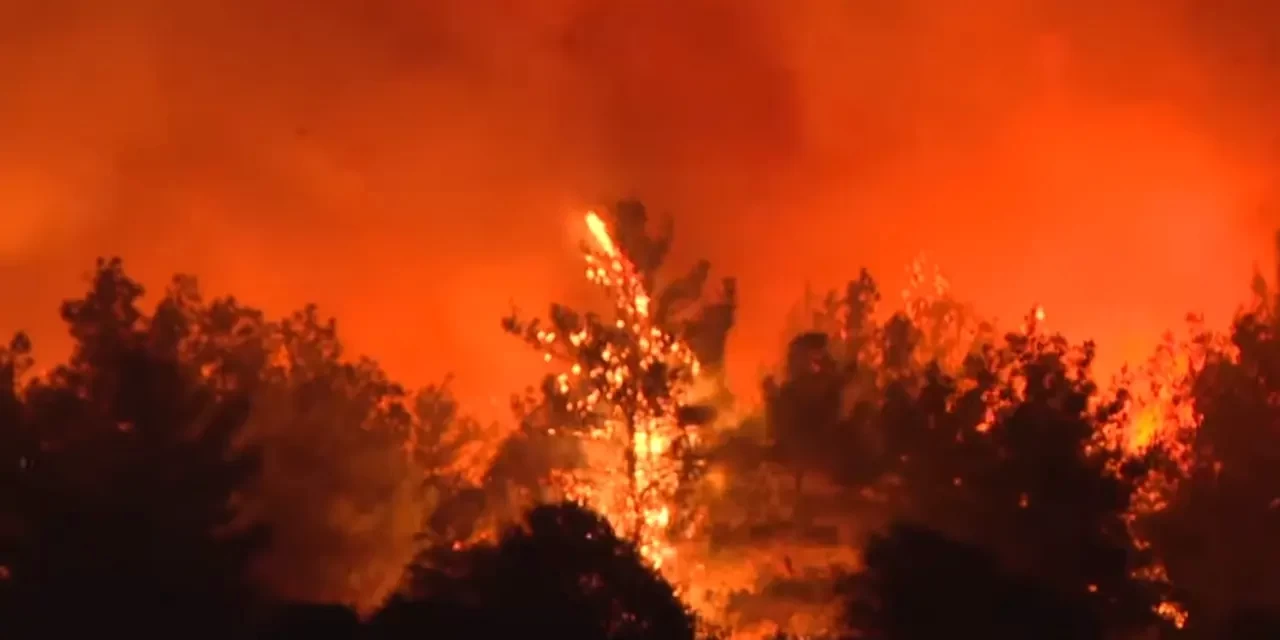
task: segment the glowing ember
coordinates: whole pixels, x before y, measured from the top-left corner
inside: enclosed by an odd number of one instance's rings
[[[670,573],[675,553],[672,531],[678,520],[675,496],[680,489],[686,453],[696,444],[695,427],[681,424],[678,417],[701,366],[689,347],[654,323],[650,315],[650,297],[633,264],[615,242],[604,220],[594,212],[587,212],[584,222],[596,246],[585,248],[586,279],[608,291],[616,306],[614,322],[590,321],[559,332],[537,331],[530,337],[549,363],[558,357],[572,363],[566,371],[555,376],[552,389],[585,428],[570,431],[581,437],[586,460],[585,468],[555,473],[551,481],[568,497],[604,515],[620,535],[633,539],[643,557],[654,567]]]

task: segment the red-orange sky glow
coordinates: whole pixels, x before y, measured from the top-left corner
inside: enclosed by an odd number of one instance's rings
[[[456,373],[456,387],[473,411],[500,417],[508,394],[538,377],[542,362],[497,327],[510,302],[539,313],[548,301],[583,295],[577,251],[583,210],[630,194],[677,218],[677,260],[707,256],[721,274],[739,276],[743,307],[731,347],[731,374],[744,389],[780,349],[786,311],[806,286],[834,287],[866,264],[894,291],[909,260],[925,251],[951,276],[957,294],[1010,321],[1037,302],[1047,307],[1051,326],[1100,341],[1107,366],[1140,356],[1188,311],[1204,311],[1221,324],[1245,296],[1252,263],[1267,258],[1280,215],[1266,209],[1280,155],[1280,11],[1265,2],[892,1],[766,0],[379,0],[0,1],[0,327],[30,329],[47,360],[66,351],[55,304],[79,290],[96,254],[117,254],[153,289],[174,271],[197,273],[210,294],[231,292],[278,315],[312,300],[337,317],[351,348],[377,357],[395,376],[419,384]]]

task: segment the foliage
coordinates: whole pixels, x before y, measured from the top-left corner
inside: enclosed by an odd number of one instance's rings
[[[849,601],[847,624],[867,640],[930,640],[957,636],[1002,640],[1042,639],[1047,640],[1090,640],[1104,637],[1084,592],[1057,592],[1003,569],[998,559],[981,547],[960,543],[929,529],[907,524],[898,524],[871,539],[865,552],[865,568],[841,580],[840,588]]]
[[[1120,452],[1096,445],[1097,432],[1121,406],[1102,401],[1090,374],[1093,344],[1071,345],[1062,337],[1041,333],[1029,317],[1026,331],[1007,334],[1003,347],[988,347],[967,360],[965,373],[956,380],[931,369],[918,396],[894,390],[884,409],[885,430],[894,436],[887,447],[890,460],[899,461],[894,474],[900,477],[905,513],[971,543],[986,546],[1006,566],[1063,593],[1092,593],[1089,604],[1109,628],[1140,628],[1150,623],[1159,594],[1150,586],[1131,579],[1133,574],[1150,565],[1152,557],[1136,548],[1127,527],[1129,503],[1144,469],[1122,462]]]
[[[1147,467],[1098,442],[1098,433],[1125,405],[1102,399],[1091,374],[1093,344],[1074,344],[1039,329],[1040,313],[1033,310],[1021,331],[1009,333],[999,342],[974,339],[957,367],[940,360],[938,350],[919,346],[949,332],[921,330],[931,317],[945,314],[933,306],[928,314],[901,312],[879,327],[872,320],[877,291],[865,272],[841,301],[834,299],[815,324],[822,330],[797,336],[790,346],[782,382],[766,381],[767,411],[777,458],[798,473],[814,471],[840,483],[888,491],[882,510],[988,550],[1002,566],[1063,593],[1095,593],[1089,601],[1097,619],[1119,628],[1142,628],[1152,622],[1152,609],[1162,594],[1153,586],[1132,579],[1154,561],[1132,538],[1127,525],[1130,501]]]
[[[333,321],[322,321],[312,306],[275,323],[230,297],[205,302],[192,278],[176,277],[149,315],[138,306],[144,291],[115,260],[100,262],[87,296],[63,304],[63,315],[77,344],[70,361],[47,375],[23,381],[31,362],[29,341],[20,335],[0,357],[6,391],[0,398],[0,441],[7,507],[0,521],[6,567],[18,588],[8,603],[42,600],[55,582],[93,590],[124,579],[102,603],[168,596],[215,611],[268,599],[347,603],[369,612],[394,589],[422,546],[419,539],[434,497],[461,486],[463,451],[481,437],[475,425],[458,415],[443,386],[408,395],[370,360],[345,358]],[[136,606],[110,604],[122,616],[136,615]],[[179,580],[172,566],[191,566],[190,575]],[[152,539],[172,539],[148,550]]]
[[[866,269],[847,284],[842,296],[832,292],[819,301],[806,293],[801,331],[787,346],[783,375],[764,379],[765,410],[776,459],[800,473],[813,470],[845,485],[866,486],[882,478],[897,456],[886,448],[897,434],[877,423],[877,414],[894,393],[916,394],[929,377],[962,373],[961,368],[985,344],[992,344],[991,327],[977,320],[971,311],[952,297],[940,273],[926,279],[924,262],[915,262],[910,286],[904,293],[905,307],[882,322],[877,316],[882,296],[879,285]]]
[[[1190,458],[1166,507],[1143,523],[1165,563],[1172,581],[1191,595],[1194,605],[1190,628],[1206,636],[1220,635],[1235,610],[1280,611],[1280,552],[1274,543],[1280,536],[1280,448],[1276,427],[1280,422],[1280,320],[1276,300],[1264,279],[1257,277],[1254,284],[1255,302],[1235,317],[1228,345],[1219,345],[1206,338],[1207,351],[1200,367],[1190,371],[1186,380],[1200,416],[1198,428],[1186,435]]]
[[[420,570],[413,584],[413,595],[395,600],[372,622],[373,637],[401,638],[416,635],[464,634],[473,637],[536,637],[578,639],[669,639],[692,638],[694,621],[669,584],[645,565],[633,544],[617,537],[604,518],[571,504],[538,506],[528,513],[523,525],[510,527],[495,546],[482,546],[453,553],[451,561],[438,561],[433,568]]]
[[[220,390],[183,351],[186,341],[200,329],[174,310],[183,302],[168,296],[153,318],[138,309],[143,288],[125,275],[118,260],[100,261],[85,297],[62,304],[62,316],[76,344],[70,362],[22,385],[18,375],[29,365],[29,342],[15,338],[5,355],[4,435],[5,485],[3,548],[8,575],[2,594],[5,619],[21,634],[62,635],[89,620],[102,629],[194,637],[223,637],[241,627],[257,599],[243,572],[263,543],[262,530],[254,521],[232,526],[237,513],[233,501],[257,475],[259,457],[253,449],[233,446],[246,427],[251,405],[244,390]]]
[[[272,359],[259,373],[248,439],[263,451],[263,475],[247,498],[247,507],[273,530],[272,548],[257,561],[257,573],[277,597],[295,601],[348,603],[370,612],[399,584],[403,570],[418,553],[417,539],[429,506],[422,470],[407,447],[418,425],[407,407],[407,394],[369,359],[346,360],[334,322],[321,320],[312,306],[277,323],[268,323],[259,330]]]
[[[696,622],[670,585],[646,565],[647,555],[606,517],[570,504],[543,504],[553,470],[592,465],[581,442],[602,416],[582,411],[584,396],[606,394],[604,406],[660,413],[678,407],[675,424],[707,424],[728,401],[723,379],[724,345],[737,305],[733,281],[710,296],[706,262],[662,286],[672,227],[654,228],[641,205],[626,201],[613,210],[616,242],[646,297],[655,334],[617,326],[618,318],[554,307],[546,323],[510,320],[506,328],[583,372],[611,363],[644,375],[611,387],[558,375],[513,404],[520,424],[506,439],[466,416],[445,383],[410,392],[394,382],[373,361],[346,355],[335,324],[310,307],[276,321],[232,298],[204,300],[193,278],[176,277],[150,308],[118,260],[100,261],[85,294],[60,308],[75,347],[68,362],[36,374],[31,341],[19,333],[0,348],[0,618],[15,637],[71,635],[88,620],[108,633],[205,638],[331,634],[353,637],[546,635],[573,638],[690,638]],[[697,486],[699,502],[742,502],[742,508],[702,529],[726,540],[782,538],[801,546],[811,532],[826,535],[831,514],[808,508],[807,476],[822,475],[839,487],[820,504],[867,528],[890,519],[894,524],[869,536],[860,569],[838,580],[851,632],[887,640],[963,636],[1070,639],[1124,637],[1158,626],[1153,609],[1169,595],[1162,569],[1192,614],[1189,638],[1272,638],[1280,605],[1279,506],[1280,300],[1259,276],[1255,303],[1238,314],[1228,336],[1201,332],[1163,354],[1188,361],[1172,382],[1176,401],[1192,400],[1199,415],[1144,447],[1123,451],[1111,438],[1117,426],[1133,428],[1137,378],[1103,393],[1092,374],[1094,347],[1045,332],[1037,309],[1019,330],[998,337],[921,266],[898,313],[881,315],[879,286],[865,270],[839,294],[812,301],[776,377],[766,381],[764,418],[716,444],[729,475]],[[688,377],[678,362],[641,362],[645,334],[689,347],[714,375],[689,403],[667,402]],[[790,549],[765,595],[811,586],[809,566],[795,573]],[[834,535],[817,545],[824,563],[853,548]],[[776,529],[778,512],[813,526]],[[680,458],[701,462],[693,445]],[[743,434],[759,427],[768,442]]]

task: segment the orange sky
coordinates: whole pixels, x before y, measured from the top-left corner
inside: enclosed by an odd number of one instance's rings
[[[720,272],[740,276],[744,308],[732,347],[733,373],[744,387],[782,342],[784,312],[808,282],[833,287],[865,264],[894,284],[913,255],[925,250],[950,273],[959,293],[993,314],[1012,319],[1036,301],[1047,305],[1052,325],[1099,340],[1112,362],[1137,355],[1188,310],[1205,310],[1221,322],[1247,291],[1249,265],[1266,254],[1280,216],[1264,211],[1280,149],[1280,63],[1266,45],[1280,37],[1276,10],[1264,2],[1178,2],[862,0],[466,0],[166,1],[0,0],[0,295],[0,326],[31,329],[49,359],[66,349],[55,303],[78,290],[95,254],[121,254],[130,269],[154,286],[175,270],[197,273],[211,293],[233,293],[278,314],[312,300],[337,317],[352,348],[377,356],[397,377],[420,384],[454,371],[464,399],[477,410],[536,377],[541,363],[497,328],[511,301],[537,312],[551,299],[582,294],[576,250],[583,207],[633,194],[678,217],[678,258],[709,257]]]

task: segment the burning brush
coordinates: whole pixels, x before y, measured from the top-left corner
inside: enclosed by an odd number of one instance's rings
[[[590,211],[584,220],[594,243],[584,247],[587,280],[605,289],[616,305],[611,321],[593,314],[578,314],[557,306],[552,309],[552,329],[545,329],[536,321],[526,324],[510,321],[506,327],[542,351],[546,362],[560,361],[569,366],[548,381],[545,390],[556,416],[547,431],[571,433],[581,439],[587,463],[581,468],[556,472],[551,481],[567,497],[604,515],[619,534],[635,541],[643,557],[656,569],[669,570],[675,556],[674,538],[691,535],[692,518],[682,516],[678,500],[696,462],[695,451],[699,444],[698,424],[706,420],[690,400],[690,391],[700,372],[700,363],[691,348],[652,318],[650,295],[635,265],[615,241],[604,219]]]

